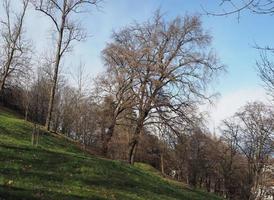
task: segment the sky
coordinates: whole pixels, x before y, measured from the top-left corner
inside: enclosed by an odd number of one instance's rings
[[[213,37],[212,46],[219,57],[221,62],[226,66],[226,73],[221,74],[218,79],[211,84],[213,91],[221,93],[214,106],[205,106],[211,115],[210,125],[212,129],[219,124],[223,119],[230,116],[246,103],[254,100],[267,101],[266,95],[256,71],[255,64],[259,57],[258,51],[252,47],[257,43],[262,46],[273,43],[274,26],[270,26],[273,18],[270,16],[263,16],[253,15],[246,12],[241,14],[240,20],[238,20],[236,15],[221,17],[216,17],[205,15],[203,8],[209,11],[221,11],[216,0],[130,0],[104,0],[100,7],[91,9],[91,13],[87,14],[81,16],[82,23],[90,36],[83,42],[76,44],[72,52],[68,56],[64,65],[65,70],[74,70],[80,61],[85,64],[87,72],[94,76],[104,69],[101,58],[101,52],[110,38],[113,31],[130,24],[135,21],[142,22],[152,17],[154,11],[160,8],[167,20],[178,16],[183,16],[186,14],[200,14],[202,19],[204,29],[209,31]],[[50,29],[52,26],[49,20],[41,14],[31,9],[26,20],[26,26],[27,36],[32,39],[36,52],[41,53],[46,52],[48,48],[48,44],[51,44],[50,39]]]

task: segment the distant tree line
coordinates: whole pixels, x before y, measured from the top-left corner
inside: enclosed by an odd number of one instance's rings
[[[1,22],[0,51],[0,93],[1,103],[22,113],[26,120],[45,125],[46,129],[77,141],[85,151],[113,159],[124,160],[131,164],[135,162],[146,162],[158,169],[166,176],[187,183],[193,187],[207,190],[230,199],[258,199],[271,194],[272,171],[267,170],[273,160],[274,138],[273,108],[260,102],[249,103],[221,125],[219,129],[220,136],[210,132],[207,127],[207,117],[199,111],[198,106],[214,99],[214,95],[208,93],[208,87],[212,82],[225,68],[219,61],[211,46],[211,36],[203,29],[200,17],[192,14],[166,21],[158,10],[151,19],[142,23],[134,23],[113,33],[111,39],[102,52],[102,57],[105,68],[94,80],[90,80],[84,65],[80,63],[76,70],[69,75],[60,72],[60,63],[64,60],[74,41],[82,40],[86,36],[74,15],[83,13],[89,6],[97,5],[101,1],[63,0],[44,0],[34,1],[22,0],[22,9],[17,13],[11,11],[11,1],[5,0],[3,6],[5,13]],[[53,57],[49,52],[41,57],[38,61],[34,61],[31,43],[26,39],[27,33],[24,29],[24,18],[28,9],[33,8],[50,18],[56,30],[54,32],[56,45]],[[271,89],[273,79],[266,70],[270,70],[260,64],[259,71],[262,78]]]

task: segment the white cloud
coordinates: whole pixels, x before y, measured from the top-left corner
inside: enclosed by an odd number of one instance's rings
[[[223,120],[231,116],[247,103],[249,102],[258,101],[267,102],[269,101],[265,92],[262,88],[258,87],[254,88],[242,88],[235,91],[226,93],[221,96],[217,101],[214,106],[205,106],[207,107],[200,110],[204,110],[208,112],[210,116],[209,123],[209,127],[211,131],[215,131],[213,130],[218,127],[222,121]]]

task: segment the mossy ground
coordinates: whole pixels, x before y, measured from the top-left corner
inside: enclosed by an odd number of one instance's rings
[[[137,164],[133,166],[117,161],[113,161],[93,156],[83,152],[74,144],[67,140],[59,138],[45,132],[40,138],[39,145],[36,147],[31,145],[31,135],[33,127],[32,123],[26,122],[14,113],[6,109],[0,108],[0,199],[25,200],[43,199],[47,200],[84,199],[109,200],[173,200],[177,199],[196,200],[216,200],[221,199],[215,196],[201,191],[193,190],[179,183],[165,179],[155,170],[150,166],[143,164]]]

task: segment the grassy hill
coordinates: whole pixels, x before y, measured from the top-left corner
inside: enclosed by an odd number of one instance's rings
[[[6,109],[0,108],[0,199],[24,200],[43,199],[47,200],[84,199],[109,200],[150,200],[173,200],[178,199],[201,200],[218,200],[219,198],[213,195],[200,191],[190,189],[179,183],[162,178],[158,172],[150,166],[143,164],[138,164],[131,166],[121,162],[104,159],[89,155],[81,151],[73,143],[46,133],[40,138],[40,142],[38,147],[32,147],[31,140],[32,124],[26,122],[14,113]]]

